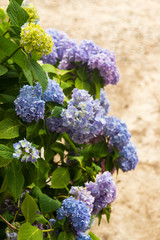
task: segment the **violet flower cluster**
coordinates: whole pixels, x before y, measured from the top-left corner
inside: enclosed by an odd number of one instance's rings
[[[89,140],[93,138],[96,136],[103,134],[103,128],[105,121],[105,112],[104,108],[100,105],[100,103],[98,99],[94,100],[92,96],[85,90],[79,90],[75,87],[73,91],[72,97],[68,102],[67,109],[63,109],[61,115],[62,120],[62,124],[61,128],[60,126],[57,119],[55,118],[50,118],[46,121],[49,131],[57,130],[56,129],[57,126],[58,128],[58,132],[61,132],[66,131],[71,137],[73,141],[79,144],[81,144],[91,141]],[[54,123],[55,125],[56,127],[54,127]]]
[[[95,199],[91,194],[91,192],[87,190],[87,189],[83,187],[78,187],[80,186],[76,187],[72,186],[69,193],[73,195],[74,195],[75,198],[80,201],[84,202],[89,209],[91,213],[92,213],[94,205],[93,204]]]
[[[77,41],[75,40],[71,40],[68,35],[64,32],[63,31],[59,31],[53,28],[50,28],[46,30],[47,34],[48,34],[52,37],[54,44],[52,50],[52,52],[46,56],[45,55],[42,57],[42,61],[45,63],[48,63],[54,65],[58,62],[62,60],[64,55],[67,50],[73,48],[77,43]]]
[[[45,106],[45,102],[51,101],[57,103],[62,104],[64,100],[64,94],[58,83],[54,80],[48,79],[48,84],[47,88],[43,94],[42,89],[39,83],[38,83],[33,87],[34,86],[25,85],[20,89],[20,93],[14,102],[15,106],[15,110],[18,116],[24,121],[29,123],[33,121],[37,121],[44,118]]]
[[[57,220],[61,220],[65,218],[66,216],[68,219],[68,220],[73,228],[76,232],[85,232],[90,222],[91,218],[91,214],[88,207],[86,206],[84,202],[74,199],[76,198],[71,197],[64,199],[61,206],[62,207],[58,209],[57,214]]]
[[[125,145],[119,153],[119,157],[116,161],[118,165],[120,168],[121,169],[125,172],[130,170],[135,169],[135,168],[138,163],[139,162],[137,153],[135,145],[131,142],[129,142],[126,146]]]
[[[139,160],[138,159],[136,148],[132,142],[130,142],[131,135],[128,130],[126,125],[125,122],[122,121],[113,116],[109,116],[111,117],[106,117],[106,122],[104,126],[104,136],[109,138],[109,147],[111,147],[112,149],[113,146],[118,150],[119,154],[119,156],[116,161],[121,170],[125,172],[130,170],[135,169],[136,166]]]
[[[92,41],[90,40],[84,40],[79,44],[74,40],[70,39],[67,34],[63,33],[65,32],[58,31],[55,29],[49,29],[45,31],[50,35],[51,35],[53,40],[54,44],[52,51],[53,52],[48,55],[43,57],[42,59],[44,63],[49,63],[53,65],[57,64],[60,69],[71,69],[75,68],[76,64],[79,63],[82,65],[84,64],[88,66],[88,71],[92,73],[95,69],[98,69],[99,73],[102,78],[104,82],[104,86],[108,84],[116,84],[119,80],[119,74],[117,70],[115,57],[114,53],[113,53],[108,50],[104,49],[102,49]]]
[[[13,144],[13,146],[15,150],[15,152],[13,154],[13,158],[16,158],[21,160],[21,162],[25,162],[23,161],[30,162],[36,162],[39,157],[40,157],[39,154],[38,150],[33,146],[32,147],[32,143],[31,143],[25,139],[24,140],[20,140],[19,142]]]
[[[107,171],[102,174],[98,174],[96,177],[96,178],[95,182],[90,181],[89,183],[85,183],[85,186],[87,190],[91,192],[91,194],[95,199],[93,205],[94,203],[94,206],[92,214],[97,214],[103,209],[104,209],[116,199],[116,195],[117,191],[116,189],[116,185],[113,180],[112,176],[110,172]]]
[[[78,233],[77,234],[77,235],[75,239],[76,240],[91,240],[90,236],[85,234],[86,233],[80,232]]]

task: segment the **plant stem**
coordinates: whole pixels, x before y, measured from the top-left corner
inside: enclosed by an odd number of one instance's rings
[[[8,226],[14,230],[18,231],[18,229],[14,226],[11,224],[4,218],[3,217],[1,214],[0,217]]]
[[[16,52],[22,48],[21,46],[19,47],[9,56],[4,59],[1,63],[2,65],[4,63],[13,56]]]
[[[54,229],[50,228],[52,229],[42,230],[42,232],[47,232],[54,231]]]

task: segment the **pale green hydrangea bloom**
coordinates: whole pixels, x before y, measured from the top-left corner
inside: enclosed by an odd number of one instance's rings
[[[40,25],[30,22],[26,22],[22,27],[21,32],[21,45],[25,50],[27,53],[31,53],[41,58],[44,53],[46,55],[52,52],[53,43],[52,38],[52,37],[45,32],[40,26]]]
[[[31,3],[26,2],[23,6],[22,6],[24,10],[28,13],[29,17],[28,22],[38,22],[39,21],[39,17],[36,9],[34,5]]]

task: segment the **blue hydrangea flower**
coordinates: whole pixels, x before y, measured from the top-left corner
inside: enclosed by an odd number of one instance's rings
[[[51,102],[56,102],[60,104],[63,104],[64,98],[65,97],[61,87],[60,88],[59,84],[53,79],[54,80],[48,79],[48,85],[44,93],[43,94],[43,100],[46,102],[53,101]]]
[[[121,150],[124,146],[128,144],[131,137],[130,133],[129,132],[125,123],[125,122],[122,121],[113,116],[109,116],[111,117],[106,117],[106,122],[104,126],[104,135],[105,137],[109,137],[109,143],[112,147],[113,144],[118,150]]]
[[[89,140],[103,133],[103,128],[105,121],[104,117],[105,113],[103,108],[100,105],[100,103],[98,99],[94,100],[92,96],[90,96],[86,90],[80,90],[76,88],[73,91],[72,97],[70,101],[68,101],[68,104],[67,109],[63,109],[61,115],[61,116],[63,120],[63,126],[71,137],[73,141],[82,144],[86,142],[89,142]]]
[[[39,86],[33,87],[28,85],[24,85],[20,90],[20,93],[14,102],[15,106],[15,110],[17,114],[23,121],[28,122],[36,121],[36,123],[39,119],[43,119],[44,118],[45,104],[44,100],[41,99],[42,95],[41,87],[40,89]]]
[[[96,177],[96,178],[95,182],[84,183],[88,191],[90,191],[92,196],[95,198],[93,211],[92,214],[96,214],[101,210],[106,208],[108,204],[112,203],[116,198],[116,186],[113,180],[112,176],[110,172],[107,171],[102,174],[98,174]]]
[[[101,87],[99,102],[100,100],[100,106],[102,106],[104,108],[106,116],[108,113],[110,108],[110,104],[107,98],[107,96],[105,90],[102,88]]]
[[[78,232],[85,232],[90,222],[91,218],[91,214],[88,207],[86,206],[84,202],[74,199],[76,198],[70,197],[68,198],[66,198],[62,203],[62,204],[61,208],[58,209],[57,214],[57,220],[60,220],[65,218],[66,217],[67,217],[71,225],[77,233]]]
[[[77,234],[77,235],[75,239],[76,240],[91,240],[90,236],[85,234],[86,233],[80,232],[78,233]]]
[[[90,210],[91,213],[93,211],[93,207],[94,197],[90,194],[92,193],[85,188],[83,187],[74,187],[72,186],[70,190],[70,194],[74,195],[75,198],[80,201],[84,202],[86,205]]]
[[[15,150],[15,152],[13,154],[13,158],[21,159],[21,162],[25,162],[23,161],[30,162],[36,162],[39,157],[39,153],[37,149],[33,146],[32,145],[32,144],[25,139],[24,140],[20,140],[18,143],[14,143],[13,146]]]
[[[135,169],[136,166],[139,161],[138,158],[137,151],[135,145],[131,142],[129,142],[126,146],[125,145],[119,153],[119,157],[116,162],[117,162],[117,163],[121,170],[125,172],[128,171]]]

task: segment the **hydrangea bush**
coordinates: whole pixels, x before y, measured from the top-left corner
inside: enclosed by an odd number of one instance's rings
[[[105,92],[104,87],[109,84],[117,84],[119,77],[114,53],[97,45],[93,41],[85,40],[79,43],[71,38],[64,32],[53,29],[43,30],[39,24],[39,17],[34,6],[21,0],[10,0],[7,9],[0,9],[0,239],[37,240],[45,239],[72,240],[99,240],[90,230],[95,218],[99,219],[99,225],[103,214],[109,223],[111,207],[117,196],[117,191],[113,176],[120,169],[124,172],[134,169],[138,162],[137,150],[131,140],[131,136],[124,121],[109,115],[110,103]]]

